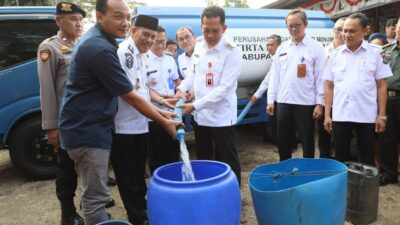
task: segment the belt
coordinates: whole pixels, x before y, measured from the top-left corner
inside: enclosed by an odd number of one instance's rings
[[[400,91],[388,91],[388,96],[391,97],[395,97],[400,96]]]

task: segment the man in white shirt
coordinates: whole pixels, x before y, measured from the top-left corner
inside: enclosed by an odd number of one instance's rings
[[[181,27],[177,29],[176,34],[176,38],[178,42],[179,48],[181,48],[184,52],[178,56],[178,62],[180,73],[184,80],[187,76],[188,76],[194,50],[196,42],[196,38],[191,28],[184,26],[186,27]]]
[[[195,96],[194,102],[183,105],[185,116],[195,110],[194,116],[197,123],[195,127],[195,142],[197,159],[212,159],[213,153],[213,141],[215,144],[215,151],[216,159],[229,164],[236,175],[240,185],[240,179],[241,173],[240,164],[235,144],[235,128],[237,113],[237,99],[236,95],[237,83],[238,78],[241,72],[243,63],[241,54],[236,45],[225,37],[223,35],[227,27],[225,23],[225,12],[221,7],[215,6],[209,6],[203,10],[201,17],[201,26],[203,35],[197,39],[195,50],[193,54],[192,64],[189,75],[178,87],[177,96],[180,97],[188,90],[193,88]]]
[[[274,102],[277,101],[277,145],[281,161],[291,158],[291,146],[294,141],[294,126],[299,133],[303,149],[303,157],[308,158],[313,158],[315,149],[314,142],[314,119],[319,119],[322,114],[323,94],[323,88],[322,75],[324,64],[324,50],[322,45],[305,34],[305,30],[308,24],[307,17],[304,11],[300,9],[296,9],[289,12],[286,18],[286,23],[291,39],[281,45],[278,49],[274,57],[272,68],[271,80],[269,84],[267,99],[268,102],[267,111],[270,115],[274,115]]]
[[[318,120],[318,145],[320,154],[320,158],[328,158],[333,157],[334,153],[332,148],[331,135],[331,134],[324,129],[324,112],[325,108],[323,107],[322,117]],[[330,56],[334,50],[344,44],[343,35],[342,36],[343,26],[344,22],[346,18],[343,17],[338,19],[335,23],[333,30],[333,42],[326,46],[325,47],[325,62],[327,62]]]
[[[255,93],[250,97],[251,102],[252,100],[253,105],[257,103],[257,101],[264,93],[268,88],[268,86],[270,79],[271,74],[272,58],[275,54],[277,49],[280,45],[282,41],[281,37],[278,35],[274,34],[270,36],[269,35],[267,42],[267,49],[268,53],[270,56],[271,60],[267,61],[271,64],[266,66],[269,67],[269,72],[268,70],[267,74],[261,83],[259,87]]]
[[[134,108],[127,102],[119,96],[118,101],[118,110],[114,120],[114,129],[111,155],[111,159],[116,178],[119,191],[126,210],[129,222],[133,224],[148,225],[146,209],[146,201],[145,197],[147,188],[144,176],[147,157],[148,137],[148,118],[141,113],[140,107]],[[120,44],[117,53],[122,68],[125,72],[132,85],[134,91],[150,103],[150,95],[147,83],[146,68],[147,52],[155,41],[157,32],[158,21],[156,18],[144,15],[139,15],[135,18],[133,27],[131,29],[131,36]],[[166,116],[170,113],[155,109],[160,113]],[[151,104],[151,108],[156,109]]]
[[[345,21],[343,31],[345,44],[335,50],[331,56],[324,73],[324,79],[326,79],[325,90],[325,118],[324,125],[326,130],[333,133],[334,144],[336,152],[336,159],[343,162],[350,160],[350,149],[351,133],[354,129],[357,134],[357,141],[360,152],[361,162],[371,165],[375,165],[373,148],[375,140],[375,133],[382,133],[385,129],[387,119],[385,110],[387,98],[387,87],[386,78],[392,76],[389,65],[384,63],[380,54],[382,50],[379,46],[371,45],[363,40],[365,29],[368,23],[368,19],[363,13],[356,13],[349,16]],[[332,107],[332,117],[329,115]]]
[[[159,26],[157,30],[156,40],[151,47],[151,50],[148,54],[148,63],[147,80],[150,90],[152,102],[155,106],[163,110],[172,111],[169,107],[161,104],[168,100],[172,100],[175,94],[175,88],[180,82],[177,66],[174,59],[169,55],[165,54],[166,44],[167,43],[166,32],[163,27]],[[180,150],[178,141],[170,138],[163,128],[153,121],[149,121],[149,155],[148,163],[151,175],[159,167],[166,164],[179,161],[179,156]]]

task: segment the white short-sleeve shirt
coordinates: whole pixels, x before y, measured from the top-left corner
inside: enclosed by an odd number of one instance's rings
[[[149,90],[147,86],[147,81],[143,65],[146,57],[145,54],[141,54],[137,48],[132,38],[128,38],[122,42],[119,46],[117,53],[122,67],[126,73],[133,86],[133,90],[135,91],[149,102],[150,100]],[[115,133],[122,134],[137,134],[148,133],[148,119],[138,111],[120,97],[118,97],[118,110],[114,121]]]
[[[377,46],[369,44],[364,40],[359,48],[353,52],[344,45],[339,47],[333,51],[324,73],[324,79],[329,80],[334,82],[332,116],[332,121],[343,122],[374,123],[378,114],[377,95],[377,89],[376,80],[383,79],[392,76],[392,72],[388,64],[383,63],[383,59],[380,53],[383,50]]]

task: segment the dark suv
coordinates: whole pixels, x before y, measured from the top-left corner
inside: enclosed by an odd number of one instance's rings
[[[9,149],[10,158],[15,166],[25,175],[31,179],[47,179],[55,176],[55,170],[56,157],[51,147],[47,141],[47,137],[41,126],[41,119],[38,76],[36,59],[38,46],[43,40],[56,34],[58,30],[55,20],[56,7],[0,7],[0,25],[1,29],[0,36],[0,147]]]

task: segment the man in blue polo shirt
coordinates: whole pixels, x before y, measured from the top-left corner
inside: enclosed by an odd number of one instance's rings
[[[124,38],[129,30],[131,12],[125,0],[96,0],[96,14],[97,24],[82,37],[73,54],[68,73],[64,97],[59,119],[60,140],[62,149],[66,149],[69,155],[75,162],[76,171],[81,178],[82,192],[82,207],[86,225],[93,225],[110,219],[104,207],[110,198],[107,183],[107,169],[112,140],[112,131],[113,121],[117,111],[117,96],[121,97],[140,112],[162,126],[170,135],[174,136],[177,123],[164,117],[172,116],[168,114],[162,115],[143,98],[134,91],[132,86],[120,64],[117,54],[117,44],[114,38]],[[156,34],[146,37],[146,41],[154,41]]]

